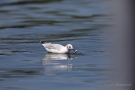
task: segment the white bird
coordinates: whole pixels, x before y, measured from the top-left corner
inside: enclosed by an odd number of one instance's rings
[[[46,43],[40,40],[39,41],[44,47],[47,51],[47,52],[52,53],[69,53],[70,50],[74,50],[74,53],[78,52],[76,51],[78,50],[75,50],[71,44],[66,44],[68,45],[64,46],[60,44],[58,44]]]

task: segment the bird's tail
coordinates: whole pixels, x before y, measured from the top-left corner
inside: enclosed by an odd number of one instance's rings
[[[44,42],[38,39],[38,40],[42,45]]]

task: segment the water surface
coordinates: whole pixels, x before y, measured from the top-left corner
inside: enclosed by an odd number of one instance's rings
[[[93,89],[95,90],[104,89],[106,88],[99,85],[109,81],[111,71],[109,66],[111,61],[105,59],[107,52],[107,47],[106,49],[107,44],[105,40],[108,37],[106,32],[108,31],[111,25],[110,22],[111,18],[110,17],[110,11],[108,10],[110,2],[109,0],[2,0],[0,4],[0,65],[0,89],[3,90],[46,90],[44,89],[53,90],[88,90]],[[69,43],[73,45],[78,51],[77,55],[74,55],[72,51],[70,55],[62,54],[63,55],[48,54],[42,46],[36,39],[40,39],[46,42],[59,43],[65,45]]]

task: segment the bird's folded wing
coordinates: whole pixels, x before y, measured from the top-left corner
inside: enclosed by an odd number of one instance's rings
[[[46,43],[45,48],[52,50],[51,49],[59,50],[64,46],[57,44],[47,44]]]

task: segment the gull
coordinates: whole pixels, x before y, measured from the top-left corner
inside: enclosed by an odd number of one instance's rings
[[[74,53],[78,52],[76,51],[78,50],[75,50],[71,44],[66,44],[68,45],[64,46],[60,44],[58,44],[46,43],[40,40],[38,41],[43,45],[47,52],[52,53],[69,53],[70,50],[74,50]]]

